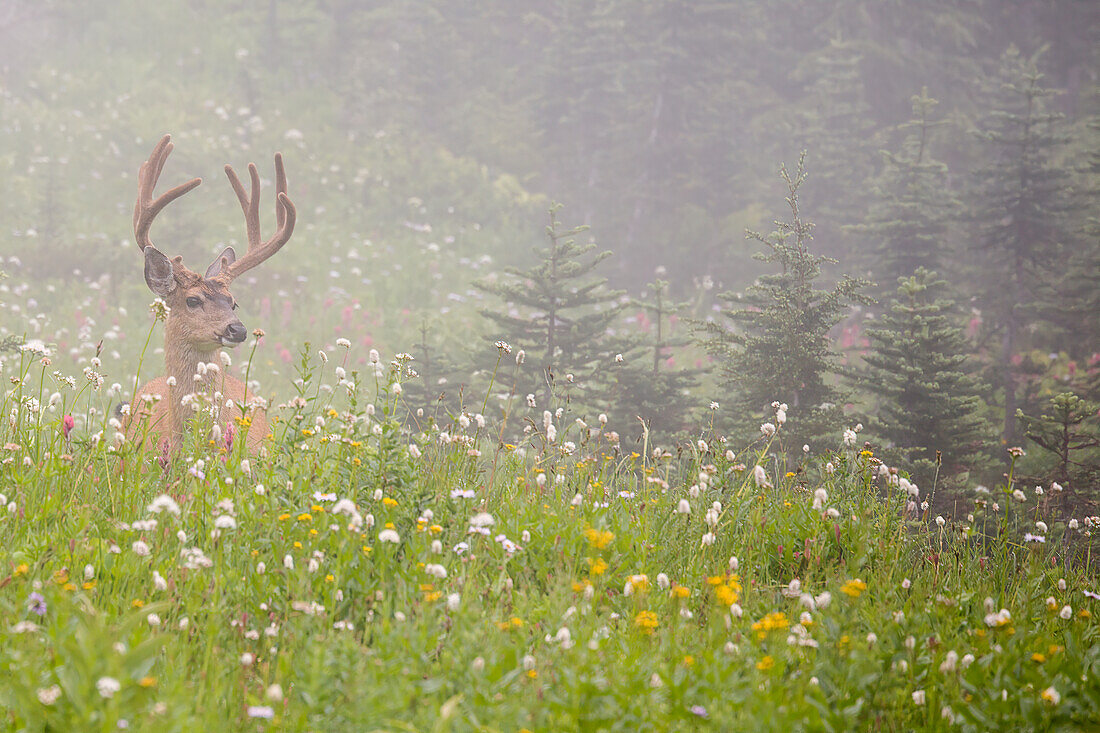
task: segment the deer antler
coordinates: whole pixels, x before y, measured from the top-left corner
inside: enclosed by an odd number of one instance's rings
[[[139,190],[134,212],[133,223],[136,243],[142,251],[152,244],[149,233],[153,221],[162,209],[176,199],[192,190],[202,182],[202,178],[196,178],[175,187],[160,196],[154,201],[152,195],[166,161],[173,148],[170,135],[166,134],[160,140],[149,157],[141,166],[139,172]]]
[[[273,236],[265,242],[261,242],[259,214],[259,203],[260,181],[256,166],[250,163],[248,169],[251,181],[251,194],[247,195],[241,182],[232,167],[226,164],[225,171],[241,205],[245,217],[248,246],[247,253],[226,267],[222,273],[230,280],[259,265],[278,251],[291,238],[296,220],[296,210],[286,193],[287,185],[281,153],[275,153],[276,182],[276,216],[277,230]]]

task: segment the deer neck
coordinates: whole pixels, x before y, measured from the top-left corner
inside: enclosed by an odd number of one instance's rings
[[[191,406],[182,404],[185,396],[194,393],[212,394],[218,386],[220,373],[207,373],[196,380],[201,364],[213,362],[221,367],[220,348],[207,349],[197,348],[173,328],[173,321],[169,318],[166,329],[165,353],[167,374],[169,378],[170,408],[173,436],[177,440],[182,436],[187,420],[195,414]]]

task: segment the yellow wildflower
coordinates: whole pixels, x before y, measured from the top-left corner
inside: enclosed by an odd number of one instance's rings
[[[634,619],[635,626],[636,626],[645,633],[650,634],[655,630],[658,625],[658,619],[655,613],[651,611],[645,610],[639,612]]]
[[[730,586],[723,584],[715,588],[715,594],[717,598],[723,605],[730,606],[737,602],[739,600],[739,596],[737,592],[733,590]]]
[[[606,530],[601,531],[590,527],[585,530],[585,536],[592,547],[596,549],[603,549],[613,540],[615,535],[611,532]]]
[[[601,558],[586,558],[590,568],[590,574],[593,576],[598,576],[604,573],[608,569],[608,564]]]
[[[752,624],[752,629],[756,631],[759,639],[764,639],[769,632],[776,630],[786,630],[789,626],[789,622],[784,612],[774,612],[767,615],[758,621]]]
[[[867,584],[859,578],[850,580],[843,585],[840,590],[845,594],[853,598],[858,598],[867,588]]]

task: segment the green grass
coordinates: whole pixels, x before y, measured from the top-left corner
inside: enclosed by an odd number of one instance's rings
[[[837,427],[837,451],[800,459],[793,473],[780,473],[774,441],[734,447],[703,430],[695,443],[621,453],[606,429],[578,426],[568,412],[554,418],[558,440],[545,444],[542,412],[513,401],[508,420],[533,427],[518,445],[501,445],[499,419],[399,421],[401,402],[392,371],[349,390],[330,375],[332,366],[304,360],[298,406],[271,407],[275,433],[262,458],[193,441],[164,473],[154,459],[115,445],[101,409],[66,439],[62,416],[100,403],[91,386],[79,386],[52,409],[21,399],[36,392],[37,363],[24,354],[22,372],[4,400],[0,572],[0,725],[9,730],[482,730],[884,730],[1081,729],[1100,717],[1098,600],[1086,522],[1074,529],[1051,508],[1058,498],[1007,482],[962,504],[941,526],[891,482],[870,452],[844,448]],[[162,494],[173,498],[180,514],[149,509]],[[1043,536],[1046,542],[1024,542],[1025,532]],[[106,437],[92,442],[98,419]]]

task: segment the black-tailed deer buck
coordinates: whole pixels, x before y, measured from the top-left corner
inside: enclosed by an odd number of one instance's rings
[[[288,241],[295,227],[296,211],[286,192],[286,180],[281,154],[275,154],[277,231],[269,240],[261,241],[259,213],[260,179],[255,165],[248,164],[252,192],[247,193],[230,165],[224,168],[244,212],[248,244],[247,251],[239,260],[231,246],[222,251],[202,276],[184,266],[180,255],[170,258],[153,246],[149,235],[152,222],[164,207],[201,184],[200,177],[183,183],[153,199],[153,192],[173,145],[166,134],[140,168],[138,194],[133,220],[135,241],[143,253],[145,281],[150,289],[170,307],[165,326],[165,351],[167,374],[149,382],[136,391],[125,428],[128,440],[139,441],[147,437],[168,454],[178,449],[189,418],[201,408],[213,412],[215,431],[228,441],[246,425],[249,452],[256,452],[268,432],[265,410],[242,382],[224,373],[219,350],[245,341],[248,331],[235,313],[237,304],[229,288],[234,279],[268,259]]]

